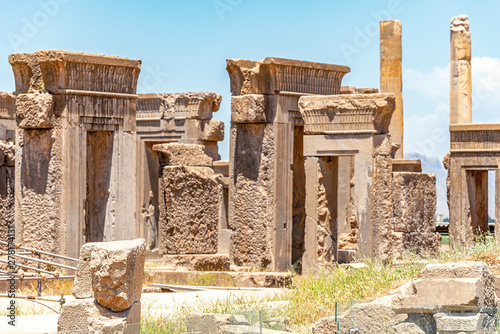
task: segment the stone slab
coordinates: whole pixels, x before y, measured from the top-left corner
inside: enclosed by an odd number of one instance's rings
[[[230,271],[230,260],[228,254],[189,254],[187,255],[165,255],[161,258],[160,265],[163,268],[175,271]]]
[[[205,149],[203,145],[191,144],[182,144],[173,143],[169,144],[163,144],[153,145],[153,150],[159,153],[162,165],[177,166],[175,165],[184,166],[200,166],[211,167],[213,160],[209,156],[205,154]]]

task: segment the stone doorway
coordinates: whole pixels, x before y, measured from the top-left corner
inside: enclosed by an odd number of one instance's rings
[[[110,192],[112,168],[113,144],[114,131],[88,131],[86,147],[87,148],[86,171],[86,199],[85,222],[85,242],[97,242],[110,241],[112,234],[107,233],[106,230],[112,228],[110,218],[111,213],[108,206]]]

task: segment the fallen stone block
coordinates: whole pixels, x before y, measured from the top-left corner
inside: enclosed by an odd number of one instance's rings
[[[90,267],[91,257],[93,246],[97,243],[86,243],[81,247],[77,267],[72,294],[76,299],[93,298],[94,296],[94,292],[92,286],[92,279]]]
[[[64,304],[58,320],[58,334],[76,334],[99,333],[111,333],[140,334],[141,306],[140,300],[134,303],[127,310],[120,312],[113,312],[106,308],[98,304],[94,298],[80,299],[68,302]]]
[[[158,152],[160,155],[161,164],[167,166],[174,166],[178,165],[182,166],[211,167],[213,160],[209,156],[205,154],[205,149],[203,145],[191,144],[159,144],[157,145],[153,145],[153,150]]]
[[[489,313],[472,313],[466,312],[436,313],[434,317],[436,324],[437,334],[452,334],[456,333],[465,334],[490,334],[497,333],[496,328],[496,311]]]
[[[145,243],[144,239],[134,239],[136,240],[117,241],[98,243],[94,244],[92,250],[90,268],[92,279],[92,286],[95,297],[100,305],[110,309],[115,312],[126,310],[134,303],[140,300],[142,288],[142,280],[144,271],[145,253]]]

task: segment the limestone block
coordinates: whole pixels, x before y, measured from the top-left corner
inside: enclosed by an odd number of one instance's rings
[[[16,100],[17,116],[17,122],[19,127],[25,129],[51,128],[55,125],[54,104],[54,96],[50,94],[19,94]]]
[[[464,261],[458,263],[438,264],[428,264],[423,271],[419,280],[414,281],[414,293],[404,296],[392,306],[403,312],[435,312],[436,309],[455,310],[460,310],[467,307],[472,308],[491,308],[496,307],[495,294],[495,284],[494,277],[486,264],[482,262]]]
[[[185,271],[230,271],[230,260],[228,255],[214,254],[206,254],[194,255],[188,254],[190,255],[164,255],[161,260],[161,267],[168,270]]]
[[[191,144],[179,144],[174,143],[170,144],[161,144],[153,146],[153,150],[159,152],[162,165],[179,166],[202,166],[211,167],[213,160],[209,156],[205,154],[205,149],[203,145]]]
[[[171,254],[212,254],[217,253],[218,245],[219,204],[220,199],[218,187],[222,187],[217,181],[216,175],[210,167],[168,166],[163,169],[161,179],[160,214],[159,222],[160,244],[160,255]]]
[[[109,333],[140,334],[141,308],[141,304],[140,300],[134,303],[126,310],[119,312],[113,312],[98,304],[94,298],[80,299],[67,302],[64,304],[58,320],[58,333],[63,334]]]
[[[81,247],[75,277],[74,285],[72,293],[75,298],[79,299],[90,298],[94,298],[94,292],[92,286],[92,279],[90,267],[92,251],[93,247],[96,243],[86,243]]]
[[[402,322],[396,324],[393,328],[395,334],[419,334],[436,333],[436,325],[432,314],[410,313],[407,318]]]
[[[209,119],[212,117],[212,113],[218,111],[222,99],[221,95],[210,92],[186,92],[184,93],[158,94],[163,98],[163,100],[165,111],[163,118],[190,118]]]
[[[211,118],[208,122],[204,122],[202,125],[202,134],[200,139],[204,141],[223,141],[224,139],[224,129],[225,127],[224,122],[218,120],[212,119]]]
[[[426,233],[435,231],[436,191],[436,174],[431,174],[408,172],[393,172],[392,188],[393,210],[392,224],[395,232],[424,232]]]
[[[437,334],[453,333],[468,334],[490,334],[497,333],[496,328],[496,322],[495,311],[492,314],[486,313],[464,312],[466,313],[458,312],[448,312],[446,313],[436,313],[434,317],[436,324]]]
[[[145,239],[134,239],[136,240],[115,241],[99,243],[95,243],[92,248],[90,270],[92,277],[92,285],[95,297],[99,304],[116,312],[122,311],[128,308],[134,303],[140,300],[142,288],[142,281],[144,269],[145,255]]]
[[[259,94],[248,94],[250,95],[233,96],[231,100],[231,118],[232,122],[237,123],[264,123],[267,121],[266,112],[266,96]]]
[[[9,166],[14,167],[15,161],[15,145],[11,145],[0,142],[0,165]]]
[[[187,329],[189,333],[214,334],[218,333],[222,333],[225,326],[230,325],[233,315],[229,314],[221,314],[199,313],[189,313],[187,320]]]

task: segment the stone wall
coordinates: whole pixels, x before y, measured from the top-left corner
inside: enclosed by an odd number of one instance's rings
[[[203,145],[187,144],[165,144],[154,146],[154,150],[159,153],[162,169],[160,183],[159,207],[160,211],[159,228],[159,251],[161,256],[185,254],[215,254],[218,250],[218,239],[221,192],[222,185],[217,181],[217,176],[211,167],[212,159],[204,153]]]
[[[417,254],[436,254],[440,247],[441,243],[441,237],[436,231],[435,217],[436,207],[436,178],[435,174],[431,174],[411,172],[393,172],[392,177],[392,191],[393,213],[392,217],[393,239],[394,244],[392,257],[395,259],[399,258],[406,252],[413,252]]]

